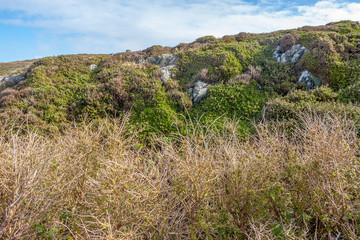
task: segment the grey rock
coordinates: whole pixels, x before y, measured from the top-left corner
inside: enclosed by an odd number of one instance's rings
[[[292,46],[290,49],[283,53],[284,52],[281,52],[280,46],[278,46],[273,54],[273,56],[277,61],[278,62],[287,63],[285,62],[290,62],[294,63],[298,61],[303,55],[304,53],[308,51],[305,47],[300,44],[299,44]]]
[[[162,55],[154,57],[152,57],[148,58],[148,61],[153,64],[157,65],[161,67],[171,66],[175,65],[177,61],[177,57],[175,55],[171,54],[162,54]]]
[[[168,65],[170,66],[162,67],[161,66],[160,70],[162,74],[161,79],[164,84],[168,82],[169,79],[173,77],[172,68],[176,65]]]
[[[0,85],[6,85],[8,87],[13,86],[19,83],[24,80],[25,80],[25,77],[21,76],[0,76]]]
[[[91,71],[92,71],[98,66],[96,64],[92,64],[89,66]]]
[[[173,77],[172,69],[175,67],[177,61],[177,57],[175,55],[171,54],[162,54],[162,55],[154,57],[152,57],[142,60],[139,61],[140,64],[150,63],[153,64],[158,65],[162,74],[161,79],[164,84],[166,84],[169,79]]]
[[[194,88],[189,88],[188,92],[191,96],[192,95],[193,89]]]
[[[204,98],[206,94],[208,89],[211,85],[207,83],[201,81],[197,81],[194,86],[194,87],[189,89],[190,97],[191,95],[191,100],[192,100],[194,104],[198,103]]]
[[[320,79],[316,77],[311,74],[310,74],[307,70],[302,72],[298,80],[298,83],[303,83],[303,81],[306,85],[306,90],[308,91],[320,86],[321,84],[321,83]]]

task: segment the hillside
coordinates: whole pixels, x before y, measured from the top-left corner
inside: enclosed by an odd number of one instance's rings
[[[359,137],[360,121],[360,22],[342,21],[316,27],[305,26],[300,28],[260,34],[244,33],[219,38],[204,36],[191,43],[182,43],[174,47],[153,46],[142,51],[130,51],[109,55],[64,55],[22,62],[0,63],[0,153],[0,196],[4,199],[0,204],[0,238],[19,239],[24,237],[50,239],[291,239],[356,239],[360,237]]]
[[[70,122],[77,121],[86,115],[88,119],[119,116],[131,111],[133,123],[146,131],[160,131],[166,134],[174,130],[173,124],[183,122],[175,116],[189,111],[191,116],[206,114],[203,120],[210,121],[221,116],[241,118],[245,125],[251,120],[257,117],[266,103],[269,116],[282,119],[292,114],[294,108],[301,110],[305,107],[297,103],[307,99],[314,109],[348,111],[354,116],[358,114],[357,102],[359,98],[360,54],[359,32],[360,27],[359,23],[345,21],[318,27],[307,27],[264,34],[256,34],[242,33],[217,39],[211,36],[202,37],[189,44],[180,44],[174,48],[154,46],[143,51],[120,53],[113,55],[71,55],[45,58],[35,61],[26,72],[26,79],[14,88],[6,88],[0,93],[1,121],[18,118],[17,122],[27,121],[30,125],[60,128]],[[17,71],[31,62],[7,65],[7,72]],[[333,107],[334,103],[342,105]],[[97,68],[91,70],[91,65]]]

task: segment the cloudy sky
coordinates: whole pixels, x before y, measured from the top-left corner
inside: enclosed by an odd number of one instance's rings
[[[211,35],[218,37],[229,34],[235,34],[241,32],[267,32],[275,30],[294,28],[306,25],[319,25],[341,20],[349,20],[360,21],[360,0],[329,0],[317,1],[307,0],[301,1],[267,0],[137,0],[0,0],[0,62],[30,59],[61,54],[84,53],[112,53],[124,51],[128,49],[137,50],[143,49],[153,45],[174,46],[181,42],[191,42],[200,36]]]

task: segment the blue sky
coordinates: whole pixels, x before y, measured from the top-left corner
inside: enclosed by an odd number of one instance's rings
[[[62,54],[87,53],[114,53],[123,51],[127,49],[138,50],[157,44],[167,46],[174,46],[181,42],[190,42],[201,36],[208,35],[220,36],[242,32],[267,32],[282,29],[294,28],[306,25],[319,25],[341,20],[347,20],[360,21],[360,0],[350,1],[331,0],[313,1],[309,0],[301,1],[267,0],[162,0],[158,1],[142,0],[65,0],[58,1],[47,0],[0,0],[0,62],[31,59]]]

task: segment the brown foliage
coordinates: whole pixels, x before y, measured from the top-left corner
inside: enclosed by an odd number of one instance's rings
[[[358,144],[354,130],[349,123],[330,116],[321,117],[310,115],[301,117],[304,123],[295,126],[294,136],[290,137],[265,122],[258,126],[258,135],[244,142],[236,134],[236,122],[225,123],[226,132],[222,134],[210,131],[206,126],[189,125],[186,135],[178,135],[174,143],[161,139],[153,139],[157,147],[145,150],[130,132],[126,122],[106,122],[70,128],[64,134],[53,137],[43,137],[33,132],[28,132],[24,135],[11,131],[1,131],[0,146],[0,236],[6,239],[37,239],[41,238],[64,239],[68,238],[79,239],[180,239],[220,237],[220,229],[228,229],[227,239],[274,239],[274,228],[281,226],[283,239],[309,239],[335,236],[339,234],[347,239],[354,239],[360,234],[356,228],[359,205],[358,196],[360,169],[358,155]]]
[[[283,38],[280,43],[280,48],[281,52],[285,52],[290,49],[290,48],[296,44],[296,37],[292,34],[286,34]]]

